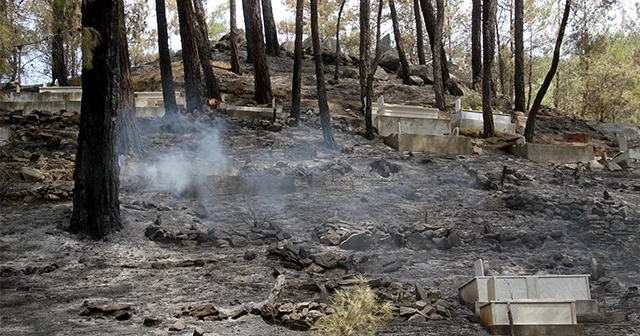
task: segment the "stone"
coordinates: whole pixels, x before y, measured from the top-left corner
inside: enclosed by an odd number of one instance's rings
[[[356,69],[350,68],[345,68],[343,71],[342,76],[345,78],[350,78],[355,79],[359,78],[359,73]]]
[[[410,76],[410,81],[412,85],[420,86],[424,85],[424,80],[421,78],[417,76]]]
[[[205,332],[205,330],[201,327],[197,327],[194,331],[193,336],[204,336]]]
[[[302,270],[305,272],[310,273],[320,273],[324,272],[324,268],[323,268],[315,263],[313,263],[311,264]]]
[[[429,298],[428,293],[423,287],[418,284],[415,284],[415,295],[417,300],[420,301],[430,302]]]
[[[246,251],[243,258],[248,261],[254,260],[256,257],[256,253],[253,251]]]
[[[357,233],[350,236],[340,244],[340,248],[347,250],[351,250],[362,251],[366,250],[370,248],[372,243],[372,239],[371,236],[365,233]]]
[[[409,65],[409,73],[410,77],[419,77],[422,81],[422,85],[428,85],[433,84],[432,74],[433,72],[432,67],[428,65]],[[402,67],[398,67],[396,73],[399,78],[403,77],[404,72]]]
[[[108,314],[111,314],[117,312],[115,311],[128,310],[130,309],[130,306],[126,304],[109,304],[104,308],[104,312]]]
[[[129,320],[131,317],[130,313],[124,310],[119,310],[114,313],[115,320],[122,321]]]
[[[418,310],[412,307],[407,307],[401,306],[399,309],[399,315],[402,316],[408,316],[413,315],[418,313]]]
[[[474,262],[474,272],[475,276],[485,276],[484,263],[482,259],[479,259]]]
[[[186,329],[186,325],[182,322],[180,321],[176,321],[176,322],[172,324],[169,328],[169,331],[181,331],[185,329]]]
[[[320,253],[313,256],[315,263],[324,268],[335,268],[340,260],[342,258],[335,253],[331,251],[327,251],[327,252]]]
[[[605,271],[603,267],[599,264],[595,258],[592,258],[590,264],[590,278],[593,282],[605,276]]]
[[[462,241],[458,230],[456,229],[451,229],[447,238],[449,245],[453,247],[458,247],[462,246]]]
[[[206,304],[197,307],[191,310],[191,315],[198,319],[202,320],[205,317],[219,314],[219,313],[215,307],[211,304]]]
[[[451,315],[448,309],[442,305],[436,305],[436,311],[439,315],[447,317],[451,317]]]
[[[162,324],[163,320],[159,318],[146,317],[143,321],[143,325],[149,327],[154,327],[158,326]]]
[[[589,164],[589,169],[594,172],[601,171],[605,169],[605,166],[600,163],[596,160],[595,159],[590,161],[589,160],[588,166]]]
[[[36,169],[29,167],[23,167],[20,171],[20,175],[21,179],[27,182],[32,182],[30,183],[38,182],[44,180],[45,177],[43,173]]]
[[[621,171],[622,169],[622,168],[618,163],[614,162],[608,162],[607,165],[607,169],[610,171]]]
[[[411,316],[408,318],[408,321],[411,321],[417,323],[424,323],[427,321],[426,317],[420,314],[416,314]]]
[[[383,52],[381,56],[378,65],[379,63],[379,68],[383,68],[393,72],[395,72],[400,66],[401,65],[400,60],[398,53],[394,50],[390,50],[386,52]]]
[[[374,74],[374,79],[382,81],[386,81],[390,79],[390,77],[382,67],[381,68],[379,65]]]

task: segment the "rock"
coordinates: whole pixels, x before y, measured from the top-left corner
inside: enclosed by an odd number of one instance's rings
[[[451,317],[451,315],[448,309],[445,307],[441,305],[436,305],[436,311],[439,315],[447,317]]]
[[[25,181],[33,183],[34,182],[38,182],[44,180],[45,177],[43,173],[36,169],[29,167],[23,167],[20,171],[20,178]]]
[[[610,193],[606,190],[603,191],[603,196],[605,200],[612,200],[613,198]]]
[[[373,161],[370,165],[372,171],[374,171],[383,177],[388,177],[392,174],[398,173],[400,170],[399,166],[384,159],[380,159],[380,160]]]
[[[324,268],[314,263],[311,264],[302,270],[305,272],[310,273],[320,273],[324,272]]]
[[[374,79],[382,81],[386,81],[390,79],[390,77],[382,67],[381,68],[379,65],[374,74]]]
[[[457,247],[462,246],[462,241],[458,230],[456,229],[451,229],[447,238],[448,239],[448,243],[453,247]]]
[[[351,250],[362,251],[369,249],[371,246],[372,240],[370,235],[363,233],[357,233],[350,236],[340,244],[340,248],[347,250]]]
[[[380,41],[380,52],[384,54],[385,53],[389,51],[393,51],[394,50],[391,43],[391,38],[390,34],[386,34]]]
[[[202,320],[203,319],[208,316],[218,315],[219,313],[215,307],[211,304],[206,304],[197,307],[191,310],[191,315],[198,319]]]
[[[408,316],[413,315],[418,313],[418,310],[412,307],[407,307],[401,306],[399,309],[399,315],[402,316]]]
[[[427,321],[426,317],[420,314],[416,314],[411,316],[408,318],[408,321],[411,321],[417,323],[424,323]]]
[[[111,314],[116,312],[117,311],[129,310],[130,308],[130,306],[126,304],[109,304],[104,308],[104,312],[108,314]]]
[[[155,318],[148,317],[144,318],[143,325],[149,327],[154,327],[158,326],[162,324],[163,320],[159,318]]]
[[[289,54],[293,55],[295,51],[295,45],[294,41],[287,41],[283,43],[282,43],[280,47],[286,51]]]
[[[186,325],[182,322],[180,321],[176,321],[176,322],[172,324],[169,328],[169,331],[181,331],[185,329],[186,329]]]
[[[253,251],[246,251],[243,258],[248,261],[254,260],[256,257],[256,253]]]
[[[205,334],[205,330],[201,327],[197,327],[194,331],[193,336],[203,336]]]
[[[114,316],[116,320],[121,321],[129,320],[131,317],[130,313],[124,310],[119,310],[114,313]]]
[[[418,284],[415,284],[415,295],[417,300],[419,301],[430,302],[429,300],[428,293],[423,287]]]
[[[621,171],[622,169],[622,168],[618,163],[614,162],[608,162],[607,165],[607,169],[610,171]]]
[[[409,65],[409,74],[410,78],[413,77],[419,77],[422,81],[422,85],[428,85],[433,84],[432,74],[433,72],[432,67],[428,65]],[[403,68],[398,66],[396,73],[399,78],[402,78],[404,74]]]
[[[359,78],[359,73],[356,69],[350,68],[345,68],[342,73],[342,76],[345,78],[350,78],[355,79]]]
[[[604,170],[605,166],[600,163],[596,160],[595,159],[590,161],[589,160],[588,166],[589,164],[589,169],[594,172],[600,171]]]
[[[417,76],[410,76],[410,80],[412,85],[420,86],[424,85],[424,80],[421,78]]]
[[[594,258],[592,258],[590,264],[590,279],[593,281],[599,280],[601,278],[605,276],[605,271],[602,265],[598,264],[597,260]]]
[[[315,263],[324,268],[335,268],[340,260],[341,259],[342,259],[340,256],[335,253],[331,251],[325,251],[327,252],[320,253],[313,256]]]
[[[400,67],[401,63],[400,64],[400,59],[397,52],[394,50],[389,50],[386,52],[382,53],[381,57],[378,64],[379,64],[379,68],[383,68],[389,71],[394,72]]]

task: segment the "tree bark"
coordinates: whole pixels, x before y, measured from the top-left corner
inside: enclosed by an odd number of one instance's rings
[[[494,39],[495,35],[495,24],[496,0],[483,0],[483,82],[482,103],[483,109],[484,129],[483,136],[487,138],[495,136],[492,108],[492,67],[495,50],[495,43]]]
[[[246,62],[250,64],[253,62],[253,44],[254,44],[251,40],[252,37],[251,32],[254,29],[251,26],[252,22],[251,18],[251,14],[249,8],[251,0],[242,0],[243,12],[245,27],[245,36],[247,43],[246,42],[247,54],[247,58]]]
[[[255,100],[259,104],[266,104],[271,103],[272,96],[272,92],[268,66],[265,51],[265,47],[263,39],[263,34],[262,23],[260,17],[259,4],[258,0],[247,0],[250,17],[250,25],[251,29],[250,33],[253,53],[254,79]]]
[[[196,28],[192,25],[195,20],[191,7],[190,0],[177,0],[176,2],[178,11],[180,31],[183,55],[184,78],[185,82],[186,109],[188,113],[196,109],[202,112],[204,109],[200,84],[201,79],[200,74],[199,59],[196,44]]]
[[[408,62],[406,56],[402,47],[401,38],[396,10],[394,0],[388,0],[389,4],[392,21],[392,23],[396,45],[396,47],[400,60],[403,71],[403,84],[410,85],[411,83],[409,72],[409,67]]]
[[[219,85],[212,66],[213,56],[209,39],[204,10],[202,0],[192,0],[193,2],[195,12],[194,12],[197,23],[197,32],[196,36],[198,39],[197,47],[201,66],[203,71],[205,82],[205,96],[208,98],[220,99]]]
[[[376,21],[376,36],[375,55],[368,73],[366,83],[366,101],[371,103],[368,103],[365,108],[366,130],[365,136],[368,140],[372,140],[374,137],[372,121],[372,112],[374,101],[374,85],[373,87],[375,71],[377,70],[379,61],[381,57],[380,43],[381,31],[381,21],[383,5],[383,0],[378,0],[378,9]],[[367,39],[369,35],[367,34]]]
[[[374,137],[372,120],[371,105],[372,96],[368,96],[368,79],[369,75],[372,71],[375,72],[375,69],[371,69],[370,58],[370,0],[360,0],[360,10],[359,21],[360,25],[359,44],[359,79],[360,85],[361,101],[365,118],[365,138],[371,141]]]
[[[471,43],[472,51],[471,55],[472,61],[472,90],[479,90],[481,86],[482,70],[482,0],[473,0],[472,7],[471,37]]]
[[[514,7],[515,5],[514,22],[514,40],[515,45],[514,62],[514,83],[515,105],[515,111],[525,111],[525,91],[524,68],[524,51],[523,28],[524,7],[523,0],[515,0]]]
[[[294,126],[298,126],[300,122],[300,113],[301,91],[302,70],[301,69],[303,57],[302,40],[303,35],[304,5],[304,0],[297,0],[296,3],[295,36],[294,47],[294,65],[292,83],[292,100],[290,117],[294,119]]]
[[[274,19],[271,0],[262,0],[262,7],[266,44],[266,54],[273,56],[280,56],[280,50],[278,41],[277,30],[276,24]]]
[[[320,117],[323,133],[324,143],[328,148],[333,149],[338,148],[334,138],[332,130],[330,112],[326,95],[326,90],[324,80],[324,69],[322,61],[318,24],[318,0],[310,0],[311,22],[312,38],[314,58],[316,71],[317,92],[318,100],[318,105],[320,113]]]
[[[231,67],[231,71],[236,74],[241,74],[241,70],[239,62],[238,43],[238,34],[236,22],[236,0],[230,0],[230,45],[231,61],[230,59]]]
[[[496,41],[498,64],[499,79],[500,87],[500,91],[502,95],[506,95],[507,91],[506,87],[505,70],[505,61],[503,56],[501,40],[499,32],[499,25],[496,19],[495,27],[496,37]]]
[[[84,63],[82,74],[83,91],[82,95],[80,127],[74,175],[73,210],[69,230],[74,233],[86,234],[95,239],[101,239],[122,228],[119,204],[119,171],[117,147],[118,137],[118,119],[121,115],[122,99],[133,101],[132,92],[125,89],[123,69],[129,65],[127,55],[122,53],[128,47],[124,31],[123,0],[104,0],[102,1],[83,1],[81,9],[83,27],[95,29],[101,36],[100,42],[93,50],[93,58],[91,67]]]
[[[53,0],[52,4],[53,18],[53,22],[52,26],[53,30],[52,46],[52,83],[57,81],[60,86],[67,86],[67,77],[68,77],[64,54],[64,44],[65,44],[63,31],[65,19],[65,0]]]
[[[334,80],[338,81],[339,77],[340,51],[340,42],[339,44],[340,38],[339,40],[340,34],[340,24],[343,11],[346,1],[347,0],[342,0],[339,10],[337,19],[336,30],[336,44],[335,57],[336,63],[335,61]]]
[[[424,51],[424,35],[422,21],[422,16],[420,12],[420,5],[419,0],[413,0],[414,13],[416,26],[416,39],[418,60],[420,65],[426,65],[426,59]]]
[[[542,85],[537,93],[534,101],[528,116],[524,135],[527,141],[532,141],[535,127],[535,120],[543,99],[552,81],[558,66],[560,55],[560,51],[571,7],[571,0],[567,0],[566,2],[562,20],[559,30],[554,50],[551,66],[544,80]]]
[[[175,94],[175,87],[172,73],[171,58],[168,43],[168,37],[165,0],[156,0],[156,10],[158,39],[159,61],[163,94],[163,100],[165,111],[165,117],[175,116],[178,112],[178,109]]]
[[[441,59],[442,53],[434,52],[433,54],[434,90],[437,108],[443,111],[446,110],[446,106],[444,86],[443,72],[441,68],[443,63]],[[442,49],[443,40],[442,31],[443,33],[444,13],[444,5],[443,0],[436,0],[437,11],[436,14],[436,25],[433,50],[436,51]]]
[[[436,17],[434,13],[434,9],[431,0],[420,0],[420,3],[423,15],[425,21],[425,25],[428,35],[432,52],[432,55],[435,54],[434,49],[434,45],[436,33]],[[440,49],[441,57],[443,82],[446,84],[450,80],[450,75],[448,69],[447,58],[446,53],[443,45]],[[454,92],[450,92],[454,94]]]

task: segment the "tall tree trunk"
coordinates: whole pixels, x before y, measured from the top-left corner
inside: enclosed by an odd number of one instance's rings
[[[422,16],[420,10],[420,5],[419,0],[413,0],[413,6],[415,19],[416,29],[416,39],[417,49],[418,61],[420,65],[426,65],[426,59],[424,51],[424,35],[422,21]]]
[[[376,34],[374,58],[370,66],[366,75],[366,84],[365,88],[366,90],[365,95],[367,103],[365,107],[365,137],[369,140],[375,139],[374,138],[372,119],[372,112],[374,101],[374,76],[378,66],[379,61],[381,57],[380,41],[381,33],[381,23],[382,11],[384,3],[383,0],[378,0],[378,8],[376,20]],[[367,39],[369,39],[369,34],[367,34]],[[369,40],[368,44],[370,44]]]
[[[535,127],[535,120],[543,99],[552,81],[559,62],[561,45],[563,40],[565,30],[568,20],[571,7],[571,0],[567,0],[566,2],[562,20],[558,33],[553,55],[551,66],[544,80],[542,85],[537,93],[531,109],[529,113],[525,129],[525,137],[528,141],[532,141]]]
[[[297,0],[296,3],[295,36],[294,47],[294,64],[292,84],[292,99],[290,117],[294,119],[294,125],[298,127],[300,121],[301,84],[302,76],[301,68],[303,57],[302,41],[303,33],[303,23],[304,17],[303,13],[304,5],[304,0]]]
[[[532,92],[533,72],[533,46],[532,33],[529,38],[529,56],[528,77],[528,90],[527,105],[527,109],[528,111],[531,105]]]
[[[409,65],[404,51],[402,46],[402,42],[401,38],[396,10],[394,0],[388,0],[389,4],[392,21],[392,23],[396,45],[396,47],[400,60],[403,71],[403,84],[410,85],[411,83],[409,71]]]
[[[472,90],[479,90],[481,86],[482,70],[482,0],[473,0],[472,6],[471,33],[471,40],[472,76]]]
[[[250,24],[251,30],[250,34],[251,38],[253,54],[254,78],[255,101],[259,104],[266,104],[271,103],[272,96],[272,92],[268,66],[265,51],[265,47],[263,39],[263,31],[259,8],[259,0],[248,0],[250,19]]]
[[[156,11],[157,23],[158,39],[159,61],[161,76],[163,95],[163,100],[166,117],[173,116],[178,113],[177,101],[176,103],[174,82],[172,73],[171,58],[168,43],[168,37],[165,0],[156,0]]]
[[[53,0],[52,4],[53,18],[53,27],[52,50],[52,82],[58,81],[59,86],[67,86],[67,72],[64,55],[64,35],[63,31],[65,19],[65,0]]]
[[[500,87],[500,91],[502,95],[506,95],[507,89],[506,90],[505,71],[505,63],[501,41],[499,31],[499,27],[497,19],[495,24],[496,38],[496,42],[498,62],[499,81]]]
[[[121,113],[122,99],[133,101],[132,92],[125,89],[123,69],[129,64],[122,52],[128,48],[124,29],[123,0],[105,0],[101,1],[82,1],[82,27],[95,29],[101,36],[100,43],[92,50],[93,56],[91,65],[83,64],[82,81],[83,91],[82,96],[80,128],[74,175],[73,210],[69,228],[71,232],[87,234],[95,239],[101,239],[122,228],[119,204],[119,171],[117,147],[118,137],[118,119]]]
[[[343,11],[346,1],[347,0],[342,0],[338,14],[336,28],[336,44],[335,57],[336,63],[335,61],[334,80],[338,81],[339,77],[340,51],[340,45],[339,41],[340,33],[340,24]]]
[[[247,43],[246,42],[247,54],[247,58],[246,62],[250,64],[253,62],[253,44],[254,44],[251,40],[252,37],[250,32],[254,29],[251,26],[252,22],[251,18],[251,14],[249,8],[251,0],[242,0],[243,14],[245,26],[245,36]]]
[[[314,58],[316,71],[317,93],[321,124],[323,132],[324,143],[328,148],[333,149],[338,148],[334,138],[332,130],[330,112],[327,100],[324,79],[324,72],[321,53],[318,24],[318,0],[310,0],[311,22],[312,38]]]
[[[483,0],[483,82],[482,104],[483,108],[484,129],[483,136],[488,138],[494,136],[494,126],[492,108],[492,67],[495,50],[494,32],[496,15],[496,0]]]
[[[443,63],[441,59],[442,53],[436,52],[442,49],[443,39],[444,8],[443,0],[436,0],[437,11],[436,14],[436,25],[433,49],[432,53],[433,53],[434,90],[437,108],[444,111],[446,108],[443,73],[441,68]]]
[[[188,113],[196,109],[199,111],[204,111],[204,107],[202,101],[202,96],[200,84],[201,79],[200,74],[199,59],[196,45],[197,41],[196,34],[196,28],[192,25],[195,20],[191,7],[190,0],[177,0],[176,2],[178,11],[180,31],[183,55],[184,78],[185,82],[186,109]]]
[[[515,111],[525,111],[525,101],[524,66],[524,51],[523,28],[524,9],[523,0],[514,0],[515,11],[514,16],[514,41],[515,45],[514,64],[514,73],[515,107]]]
[[[230,0],[230,45],[231,61],[230,59],[231,67],[231,71],[236,74],[241,74],[241,70],[239,62],[238,43],[238,34],[236,22],[236,0]]]
[[[359,44],[359,76],[361,101],[365,118],[365,138],[371,140],[374,138],[371,107],[372,103],[372,97],[368,95],[368,78],[370,73],[375,71],[375,69],[371,69],[370,56],[370,0],[360,0],[360,10],[359,21],[360,25]]]
[[[212,66],[213,56],[209,39],[204,9],[203,7],[202,0],[192,0],[195,11],[195,17],[197,21],[197,32],[196,36],[198,39],[197,48],[204,76],[206,88],[205,92],[206,98],[211,98],[220,99],[219,85]]]
[[[274,19],[271,0],[262,0],[262,8],[264,24],[266,44],[266,54],[273,56],[280,56],[280,50],[278,41],[277,30],[276,24]]]
[[[431,49],[433,54],[434,49],[434,45],[436,33],[436,18],[431,0],[420,0],[420,4],[425,22],[425,26],[428,34]],[[443,44],[440,49],[441,57],[441,61],[443,82],[446,84],[450,80],[450,75],[448,69],[447,58],[445,50]],[[450,93],[455,94],[455,91]]]

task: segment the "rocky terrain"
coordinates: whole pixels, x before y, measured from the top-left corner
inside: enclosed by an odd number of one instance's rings
[[[354,284],[365,276],[380,302],[392,302],[394,319],[379,331],[379,335],[487,335],[469,309],[458,303],[457,288],[473,276],[473,261],[483,258],[490,274],[589,274],[592,257],[604,267],[604,274],[594,274],[590,287],[603,312],[620,312],[615,319],[587,324],[587,335],[639,335],[640,248],[638,244],[640,172],[632,162],[620,169],[597,165],[533,163],[501,152],[504,139],[475,139],[476,154],[467,156],[396,152],[378,140],[362,139],[356,79],[343,79],[330,90],[334,129],[340,150],[322,148],[318,114],[312,109],[303,114],[303,126],[291,129],[285,121],[237,121],[213,111],[183,117],[183,133],[164,132],[161,120],[139,120],[146,156],[121,158],[121,206],[125,229],[103,241],[86,240],[66,232],[71,213],[72,181],[79,114],[71,112],[41,111],[26,117],[8,113],[0,114],[2,123],[13,130],[14,141],[0,147],[0,334],[7,335],[167,335],[304,335],[321,314],[332,313],[331,293]],[[541,138],[555,139],[566,131],[587,131],[602,152],[614,151],[615,139],[606,125],[588,123],[543,110],[540,127]],[[394,77],[378,82],[377,91],[393,100],[430,105],[433,92],[421,86],[402,86]],[[237,77],[218,69],[230,99],[247,99],[251,75]],[[272,60],[274,91],[286,104],[290,59]],[[313,107],[313,77],[305,76],[306,107]],[[279,300],[270,301],[268,297],[281,281]]]

